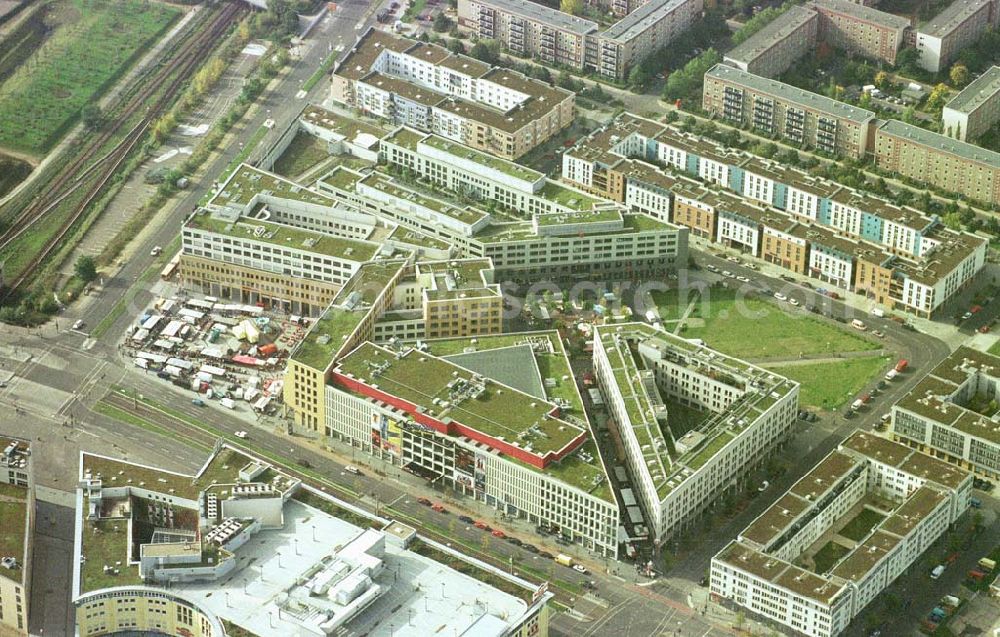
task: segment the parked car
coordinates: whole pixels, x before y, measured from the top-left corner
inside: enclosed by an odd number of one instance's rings
[[[162,251],[162,247],[160,246],[155,246],[151,251],[151,256],[155,257],[160,255]]]
[[[432,503],[428,498],[424,497],[419,497],[417,500],[418,503],[425,506],[430,506],[433,504]]]
[[[498,529],[497,529],[492,531],[492,535],[495,537],[502,539],[506,538],[505,534],[502,530]]]
[[[448,512],[447,511],[444,506],[438,503],[436,503],[430,507],[436,512],[445,514]]]
[[[345,467],[345,471],[354,475],[363,475],[361,471],[355,466],[351,465],[349,465]]]
[[[534,554],[539,554],[540,550],[535,546],[531,544],[525,543],[522,548]]]
[[[85,322],[81,319],[76,321],[75,321],[72,327],[73,330],[78,330],[85,326]]]
[[[192,404],[199,407],[203,407],[205,404],[203,400],[199,398],[196,398],[192,400]]]
[[[482,521],[475,521],[474,524],[475,527],[481,530],[490,531],[492,531],[491,527],[484,522]]]
[[[583,565],[579,564],[575,564],[571,567],[578,572],[583,574],[587,574],[589,572]]]
[[[553,559],[554,556],[546,551],[540,551],[539,553],[538,551],[538,556],[545,559]]]
[[[236,431],[234,435],[238,438],[245,440],[249,438],[249,435],[247,431],[243,430],[238,430],[240,431]]]
[[[474,524],[474,519],[470,517],[465,515],[461,515],[460,517],[459,515],[459,520],[464,523],[470,524]]]
[[[784,294],[777,292],[772,296],[777,300],[782,301],[787,301],[787,297]]]

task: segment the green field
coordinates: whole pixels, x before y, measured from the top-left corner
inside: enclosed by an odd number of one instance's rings
[[[850,550],[832,541],[825,545],[814,555],[813,560],[815,565],[814,572],[821,574],[830,571],[840,558],[848,554]]]
[[[690,301],[698,297],[698,291],[692,290],[681,299],[679,290],[673,289],[665,291],[655,291],[651,292],[652,299],[656,305],[660,316],[661,321],[670,321],[680,319]]]
[[[314,136],[300,131],[275,163],[273,168],[273,172],[292,179],[314,167],[329,156],[325,142]]]
[[[14,188],[29,175],[32,169],[31,165],[19,160],[2,155],[0,155],[0,197],[5,195]]]
[[[871,509],[863,509],[853,518],[839,531],[839,535],[858,542],[864,539],[873,528],[884,520],[885,516]]]
[[[749,360],[772,358],[794,359],[802,355],[826,354],[877,349],[879,346],[837,327],[815,319],[802,312],[787,313],[773,303],[755,298],[735,298],[733,291],[714,288],[697,305],[692,316],[704,319],[704,325],[697,327],[688,326],[681,333],[682,337],[703,339],[709,346],[733,356]]]
[[[162,4],[129,0],[53,0],[53,10],[59,14],[59,24],[42,45],[0,87],[0,146],[35,155],[41,155],[53,147],[76,120],[82,107],[105,91],[149,46],[180,14],[179,10]]]
[[[768,365],[767,368],[801,384],[800,395],[800,404],[805,407],[833,410],[854,399],[864,386],[889,368],[890,357],[869,356],[861,358],[791,365]]]

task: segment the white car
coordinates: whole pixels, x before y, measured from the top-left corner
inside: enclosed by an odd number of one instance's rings
[[[783,294],[777,292],[773,294],[774,298],[780,301],[787,301],[787,297]]]
[[[155,257],[160,255],[162,251],[162,247],[160,246],[155,246],[151,251],[151,256]]]
[[[588,571],[583,565],[579,564],[575,564],[571,567],[575,570],[583,574],[587,574],[589,572]]]
[[[798,307],[800,304],[797,300],[793,298],[788,298],[788,303],[793,306]]]
[[[723,270],[721,274],[725,277],[730,278],[735,278],[735,275],[727,270]]]
[[[709,264],[705,265],[706,269],[712,272],[718,272],[719,270],[717,267],[711,264]]]
[[[249,438],[249,436],[248,432],[244,430],[240,430],[235,432],[235,436],[239,438],[244,440]]]
[[[733,256],[729,256],[728,258],[727,256],[727,260],[733,263],[740,264],[741,264],[741,260],[737,257]]]
[[[78,330],[84,327],[85,323],[82,319],[75,321],[72,327],[73,330]]]
[[[736,280],[738,280],[745,283],[750,283],[750,279],[749,278],[744,276],[739,275],[735,277],[738,279]]]

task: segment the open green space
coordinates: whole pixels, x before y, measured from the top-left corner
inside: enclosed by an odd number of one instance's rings
[[[802,355],[829,354],[877,349],[878,345],[838,327],[824,323],[801,312],[788,313],[773,303],[758,298],[739,296],[733,291],[713,287],[696,305],[691,316],[705,319],[701,327],[685,327],[681,334],[685,338],[701,338],[711,347],[729,355],[748,360],[772,358],[796,358]]]
[[[320,163],[329,156],[326,147],[326,143],[313,135],[300,131],[296,135],[292,141],[273,166],[273,172],[292,179]]]
[[[839,532],[840,535],[856,542],[862,541],[875,526],[885,519],[885,516],[871,509],[866,508],[861,511],[844,526]]]
[[[671,399],[666,398],[664,400],[667,410],[667,421],[672,434],[675,439],[681,438],[685,434],[690,431],[697,429],[700,425],[713,416],[712,413],[706,410],[700,410],[693,408]]]
[[[865,386],[879,374],[887,370],[890,361],[889,357],[870,356],[860,358],[789,365],[768,365],[769,369],[801,384],[799,403],[805,407],[833,410],[854,399],[861,390]]]
[[[80,577],[81,585],[81,593],[116,586],[138,585],[142,583],[138,569],[127,565],[128,555],[128,524],[125,518],[119,519],[84,520],[81,571]],[[110,572],[104,572],[105,565],[114,565],[120,561],[123,566],[117,567]]]
[[[683,314],[690,301],[698,298],[698,292],[694,290],[685,291],[682,295],[681,290],[675,289],[663,291],[654,291],[650,293],[653,301],[657,307],[661,321],[679,320]]]
[[[148,3],[137,0],[55,0],[53,10],[60,14],[59,24],[44,43],[0,86],[0,146],[39,155],[53,147],[76,120],[82,107],[105,91],[149,46],[181,13],[176,8],[158,3]]]
[[[31,165],[25,162],[4,155],[0,155],[0,197],[2,197],[13,189],[31,173],[32,169]]]
[[[850,552],[851,550],[832,541],[830,541],[819,550],[813,557],[814,565],[814,572],[820,574],[829,572],[838,561]]]

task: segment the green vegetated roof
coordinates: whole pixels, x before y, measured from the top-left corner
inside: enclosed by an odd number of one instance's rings
[[[358,240],[343,238],[287,225],[243,217],[234,222],[206,211],[194,215],[188,220],[186,227],[202,230],[225,236],[244,239],[327,256],[358,262],[368,261],[374,257],[378,248],[376,244]]]
[[[370,343],[365,343],[339,361],[338,372],[352,376],[424,409],[424,413],[439,420],[451,420],[495,438],[499,438],[539,455],[561,449],[582,433],[581,428],[548,415],[555,409],[554,405],[487,379],[475,379],[472,373],[459,366],[432,355],[414,350],[402,355]],[[478,387],[480,391],[471,391],[472,386]],[[463,385],[466,391],[460,390],[458,385]]]
[[[243,206],[250,202],[254,195],[266,192],[273,197],[331,207],[335,205],[334,201],[328,197],[274,174],[263,171],[243,163],[232,175],[211,203],[215,205],[234,205]]]
[[[454,156],[483,166],[521,180],[534,182],[545,177],[542,173],[516,163],[495,157],[461,144],[446,139],[436,135],[431,135],[422,141],[431,147]]]
[[[583,211],[589,210],[602,201],[577,190],[571,189],[552,180],[548,180],[538,193],[541,197],[557,204],[574,210]]]
[[[4,574],[12,579],[21,579],[24,572],[24,565],[19,563],[23,560],[25,550],[28,512],[27,507],[27,489],[13,484],[0,484],[0,556],[16,558],[19,564],[18,569],[8,571]]]
[[[251,462],[250,458],[236,451],[226,448],[212,458],[210,462],[197,477],[174,473],[162,469],[130,463],[126,461],[84,453],[82,463],[82,475],[92,479],[100,477],[103,487],[140,487],[189,499],[195,499],[199,493],[214,484],[232,484],[238,482],[238,475],[241,468]]]

